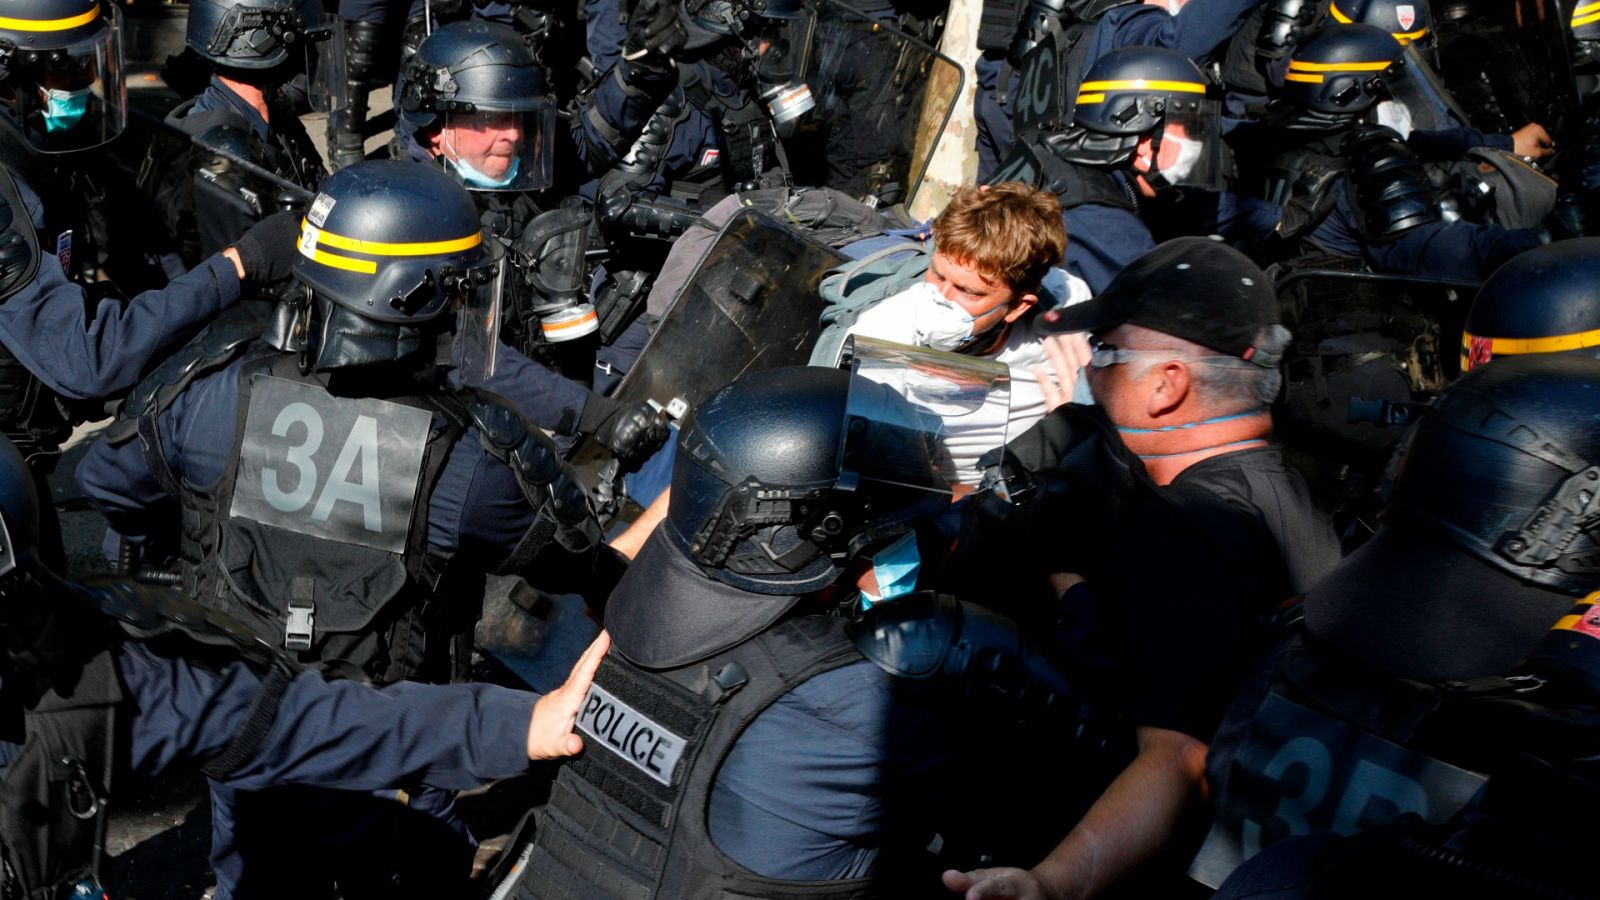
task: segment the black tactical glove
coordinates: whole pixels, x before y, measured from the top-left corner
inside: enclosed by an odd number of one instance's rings
[[[634,67],[644,66],[655,69],[665,69],[673,55],[683,47],[687,40],[687,30],[674,0],[642,0],[630,15],[623,51],[624,58]]]
[[[634,469],[663,445],[670,436],[666,415],[646,401],[630,404],[621,403],[597,394],[592,394],[585,406],[578,423],[578,431],[590,434],[614,454],[625,472]]]
[[[296,257],[301,213],[293,211],[279,211],[250,227],[233,245],[239,256],[247,280],[257,285],[269,285],[288,279],[291,275],[293,262]]]

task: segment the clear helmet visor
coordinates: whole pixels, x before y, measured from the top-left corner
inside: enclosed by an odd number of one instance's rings
[[[469,387],[483,386],[495,372],[499,351],[499,337],[506,272],[505,255],[498,242],[486,235],[484,244],[493,248],[493,261],[486,265],[466,272],[445,272],[443,285],[457,313],[452,353],[453,361],[462,384]]]
[[[470,191],[537,191],[549,186],[552,180],[555,127],[553,109],[549,104],[541,103],[531,109],[508,110],[478,109],[468,112],[447,112],[440,115],[441,124],[433,146],[434,152]]]
[[[100,146],[116,137],[126,126],[127,100],[121,41],[121,15],[115,4],[103,7],[108,27],[67,47],[33,50],[18,48],[12,51],[7,62],[15,97],[16,113],[30,140],[44,152],[67,152]]]
[[[1151,174],[1158,176],[1168,186],[1220,191],[1226,188],[1231,172],[1231,157],[1221,135],[1219,106],[1214,100],[1204,99],[1167,106],[1161,128],[1150,142]]]
[[[975,403],[981,407],[984,388],[971,379],[937,363],[919,366],[895,354],[867,354],[854,357],[850,364],[852,374],[846,408],[846,426],[840,449],[840,484],[891,486],[948,498],[957,482],[955,465],[946,445],[949,430],[943,417],[925,401],[930,400],[953,413],[972,409]],[[902,348],[916,354],[916,348]]]
[[[1376,103],[1375,114],[1378,124],[1392,128],[1405,138],[1413,131],[1434,131],[1462,127],[1469,119],[1423,56],[1423,52],[1415,44],[1407,46],[1400,61],[1382,75],[1383,90],[1389,97]]]
[[[941,477],[951,482],[962,481],[976,485],[980,474],[975,464],[984,451],[1007,444],[1011,405],[1011,374],[1008,365],[994,360],[879,340],[855,334],[846,340],[843,359],[855,375],[888,387],[916,406],[940,418],[942,425],[941,441],[948,453],[948,460],[941,459]]]

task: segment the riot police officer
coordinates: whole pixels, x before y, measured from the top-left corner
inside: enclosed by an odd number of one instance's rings
[[[1517,356],[1475,369],[1447,388],[1415,425],[1399,453],[1383,529],[1305,596],[1305,636],[1282,649],[1269,691],[1238,703],[1207,764],[1218,808],[1209,883],[1264,847],[1258,886],[1270,881],[1282,897],[1314,896],[1320,870],[1346,884],[1358,879],[1334,857],[1321,866],[1313,845],[1288,838],[1328,830],[1344,833],[1380,828],[1405,813],[1438,825],[1474,803],[1447,831],[1458,832],[1447,845],[1407,828],[1374,845],[1398,851],[1376,869],[1386,877],[1416,874],[1424,859],[1442,865],[1435,873],[1471,871],[1474,890],[1488,896],[1580,895],[1592,888],[1592,876],[1560,858],[1568,804],[1592,811],[1592,737],[1594,706],[1592,602],[1600,581],[1587,561],[1595,550],[1588,518],[1573,502],[1590,494],[1600,442],[1591,399],[1600,361],[1575,353]],[[1520,800],[1500,822],[1502,780]],[[1239,892],[1227,886],[1219,896],[1248,896],[1251,877],[1241,870]],[[1381,858],[1357,853],[1346,861]]]
[[[1025,180],[1058,194],[1069,239],[1064,265],[1098,292],[1119,272],[1156,245],[1152,230],[1173,234],[1259,229],[1262,220],[1275,221],[1277,211],[1227,194],[1220,195],[1229,167],[1220,129],[1220,106],[1210,82],[1192,61],[1170,50],[1152,47],[1129,47],[1111,51],[1087,70],[1076,90],[1072,121],[1023,132],[994,181]],[[1176,196],[1175,188],[1183,188],[1182,221],[1167,206],[1162,195]],[[1206,205],[1196,220],[1187,210]]]
[[[941,687],[1004,672],[988,698],[1046,702],[1060,684],[1003,621],[953,601],[924,594],[885,601],[854,625],[819,613],[851,591],[850,579],[865,556],[905,535],[917,519],[947,507],[950,496],[930,415],[883,386],[843,371],[812,367],[755,372],[723,388],[698,407],[679,440],[669,509],[613,593],[604,613],[615,648],[579,716],[578,730],[598,737],[580,765],[563,770],[535,829],[526,862],[506,896],[665,896],[698,898],[731,895],[861,897],[886,880],[907,847],[921,847],[930,820],[924,789],[952,756],[953,697]],[[994,658],[1000,665],[967,666],[965,660]],[[947,651],[957,639],[972,652]],[[895,890],[918,893],[901,880]]]
[[[1296,241],[1322,252],[1364,259],[1375,270],[1419,275],[1464,274],[1469,280],[1482,279],[1515,254],[1560,234],[1532,229],[1513,229],[1445,219],[1439,197],[1420,160],[1396,131],[1370,122],[1380,104],[1404,96],[1403,85],[1409,83],[1403,49],[1393,37],[1372,25],[1334,25],[1315,33],[1295,49],[1260,129],[1236,128],[1229,137],[1239,152],[1241,179],[1236,189],[1282,206],[1283,214],[1264,253],[1292,256],[1305,251]]]
[[[286,187],[302,189],[307,197],[326,173],[320,156],[300,122],[287,88],[291,81],[308,77],[318,53],[314,42],[327,36],[317,0],[203,0],[190,4],[185,43],[213,69],[209,85],[200,95],[177,106],[166,121],[201,142],[188,158],[165,174],[157,199],[192,262],[230,245],[248,226],[273,210],[273,199],[292,203],[298,196],[281,197]],[[282,183],[266,181],[228,158],[260,166]]]
[[[289,219],[270,220],[163,289],[148,291],[125,301],[107,295],[110,282],[87,286],[102,264],[113,278],[122,274],[96,247],[110,237],[104,228],[123,198],[114,174],[83,154],[120,134],[125,118],[117,7],[94,0],[32,0],[12,5],[0,26],[0,76],[6,84],[0,117],[0,226],[3,230],[4,264],[0,268],[0,383],[0,426],[41,474],[52,468],[61,443],[75,423],[105,415],[98,401],[131,388],[157,354],[177,344],[239,298],[246,278],[260,285],[285,278],[292,249],[269,235],[288,235]],[[138,253],[139,234],[151,232],[152,217],[114,235],[125,253]]]
[[[587,297],[593,215],[586,207],[570,205],[542,214],[530,193],[551,185],[557,125],[542,66],[509,26],[472,19],[443,25],[422,41],[402,73],[395,153],[448,171],[471,192],[489,237],[503,245],[507,254],[507,276],[501,313],[506,343],[489,387],[512,401],[531,422],[564,438],[578,433],[593,434],[624,460],[651,453],[667,438],[665,424],[647,407],[626,407],[590,390],[599,343],[599,316]],[[639,200],[629,204],[644,209],[649,201]]]
[[[691,201],[714,201],[737,187],[754,184],[766,170],[776,165],[776,136],[767,113],[747,83],[741,83],[738,70],[761,55],[754,47],[761,29],[776,16],[797,14],[789,4],[759,5],[712,2],[694,4],[686,17],[676,2],[643,0],[630,16],[622,56],[582,101],[580,152],[592,173],[621,170],[633,186]]]
[[[119,533],[159,544],[175,537],[183,584],[199,602],[237,615],[267,643],[297,657],[384,683],[401,679],[446,680],[462,674],[486,569],[564,575],[584,568],[596,550],[597,527],[581,488],[567,474],[552,443],[499,399],[476,389],[452,390],[441,367],[455,367],[466,386],[486,383],[497,352],[495,304],[503,260],[499,245],[483,232],[473,201],[451,176],[402,160],[348,166],[329,178],[306,215],[293,274],[306,294],[263,343],[204,336],[155,372],[126,406],[118,427],[80,465],[78,481]],[[275,874],[244,871],[240,858],[223,858],[212,864],[222,882]],[[422,875],[441,881],[416,890],[443,890],[466,872],[418,863]],[[265,859],[240,846],[245,861]]]
[[[1085,70],[1114,49],[1137,46],[1162,47],[1203,63],[1233,36],[1259,3],[1254,0],[1186,0],[1175,4],[1115,2],[1061,2],[1057,0],[1031,0],[1022,11],[1021,22],[1008,37],[1009,44],[987,53],[977,64],[978,90],[975,100],[979,157],[978,181],[987,183],[1004,160],[1015,134],[1015,118],[1019,110],[1036,105],[1037,98],[1048,97],[1057,108],[1022,113],[1031,121],[1042,115],[1068,120],[1071,116],[1073,95],[1061,93],[1054,85],[1075,86]],[[1028,71],[1042,62],[1050,67],[1037,75],[1055,84],[1042,85],[1030,80],[1026,94],[1022,86]],[[1052,41],[1047,60],[1027,58],[1048,36]]]
[[[5,714],[15,725],[0,736],[0,795],[6,798],[0,829],[6,860],[0,882],[9,897],[98,896],[106,813],[122,792],[186,770],[201,769],[218,783],[246,790],[288,783],[360,790],[421,784],[452,790],[522,773],[528,760],[573,753],[570,719],[605,646],[598,643],[566,686],[542,698],[486,685],[372,687],[309,672],[227,617],[205,609],[173,589],[115,580],[70,584],[42,563],[38,496],[20,452],[0,437],[0,527],[5,549],[0,565],[0,627],[5,657]]]

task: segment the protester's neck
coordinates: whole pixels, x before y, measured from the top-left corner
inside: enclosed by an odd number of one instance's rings
[[[1172,416],[1172,421],[1159,423],[1148,429],[1119,429],[1124,443],[1144,462],[1147,472],[1157,484],[1168,485],[1189,467],[1205,459],[1221,455],[1265,446],[1271,430],[1270,411],[1265,407],[1231,414]]]

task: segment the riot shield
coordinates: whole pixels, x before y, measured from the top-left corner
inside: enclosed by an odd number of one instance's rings
[[[879,206],[891,206],[913,196],[962,89],[963,75],[957,63],[897,28],[877,22],[831,0],[819,2],[805,79],[817,106],[794,125],[794,132],[785,142],[789,163],[797,185],[831,187]]]
[[[678,418],[718,389],[747,372],[807,363],[819,333],[823,304],[816,289],[826,271],[846,260],[841,253],[753,209],[745,208],[732,215],[663,314],[639,358],[612,396],[615,400],[628,404],[649,400]],[[590,438],[577,447],[571,461],[590,485],[602,483],[601,470],[611,457],[597,442]]]
[[[1562,143],[1562,133],[1577,121],[1578,95],[1567,42],[1568,6],[1546,0],[1453,0],[1434,7],[1440,73],[1446,86],[1467,113],[1471,125],[1491,133],[1508,133],[1532,121],[1543,125]]]

